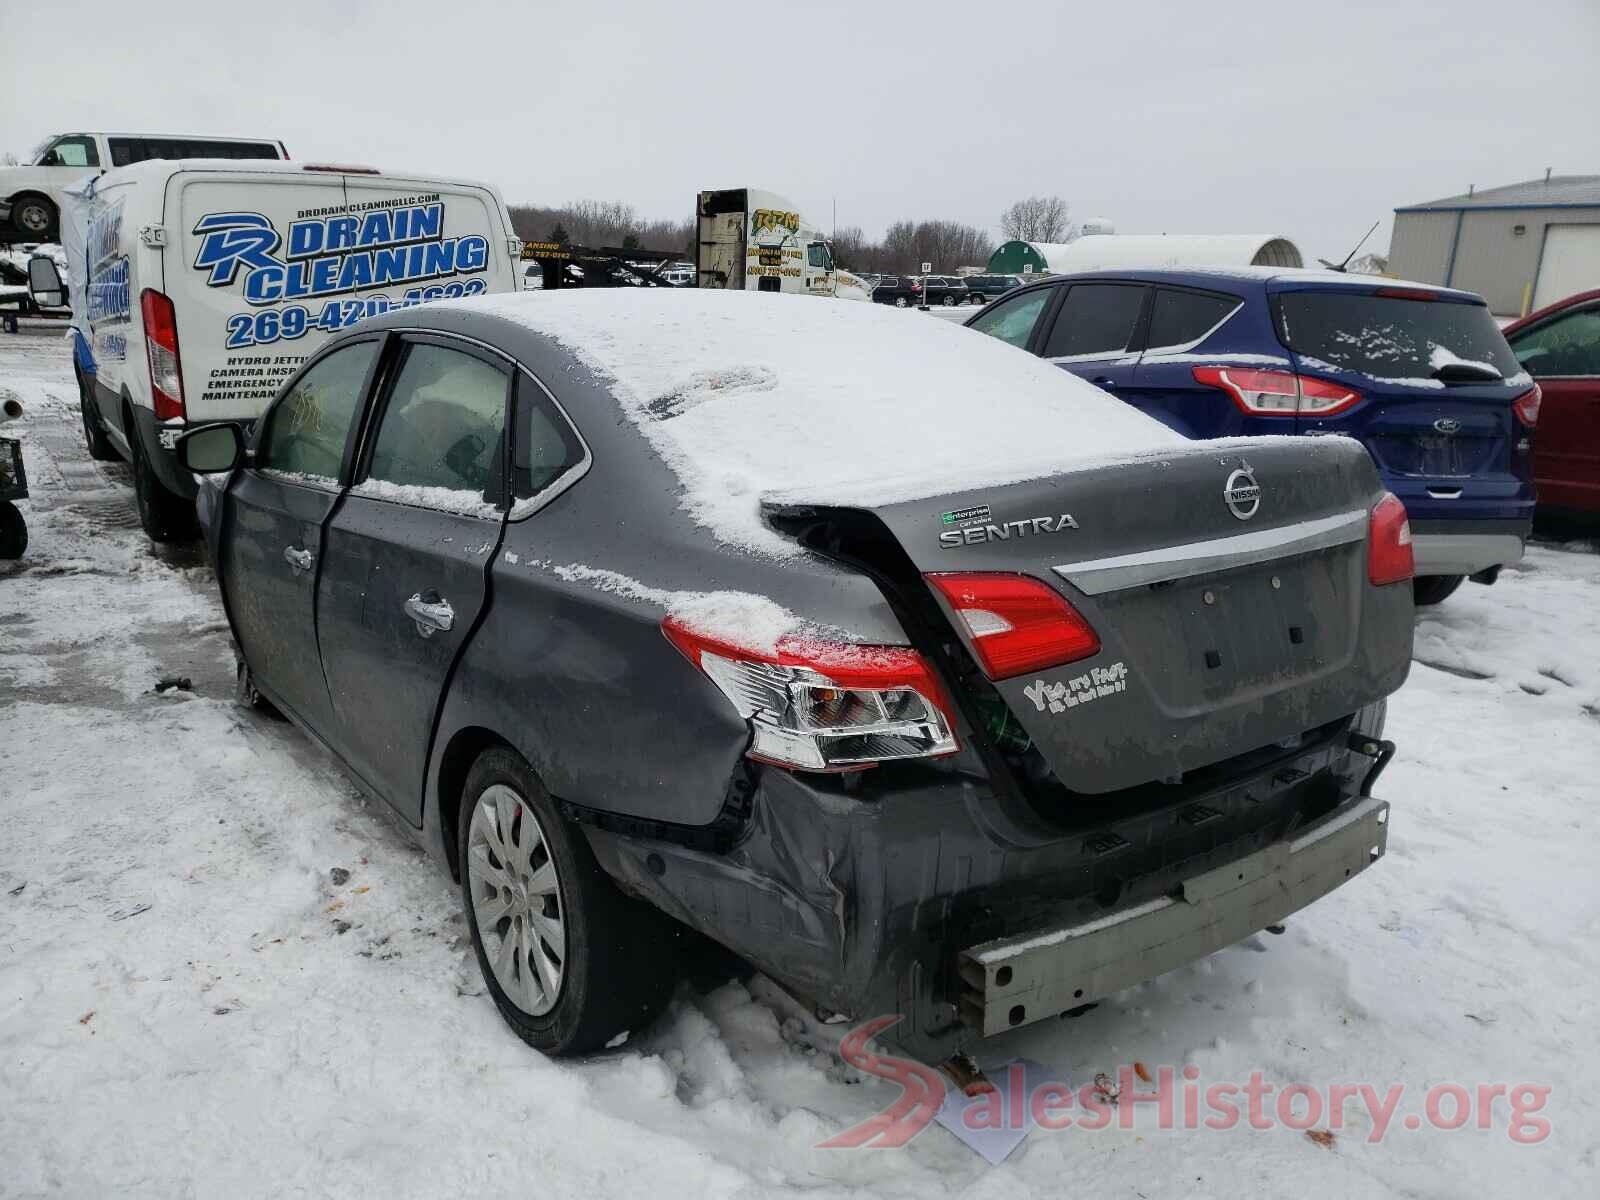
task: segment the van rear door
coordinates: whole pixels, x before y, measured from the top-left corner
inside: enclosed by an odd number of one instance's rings
[[[509,220],[497,192],[480,184],[287,165],[259,169],[179,171],[172,176],[166,197],[164,287],[175,306],[187,421],[254,420],[284,381],[332,334],[371,314],[430,300],[516,289]]]

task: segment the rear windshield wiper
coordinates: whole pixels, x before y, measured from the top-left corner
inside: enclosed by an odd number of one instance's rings
[[[1431,377],[1446,384],[1464,383],[1499,382],[1504,378],[1501,372],[1490,365],[1460,361],[1453,361],[1442,364],[1431,372]]]

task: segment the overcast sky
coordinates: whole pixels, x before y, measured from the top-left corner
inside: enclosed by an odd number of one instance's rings
[[[700,187],[758,186],[789,196],[826,229],[831,213],[876,237],[896,218],[948,218],[997,229],[999,212],[1015,199],[1040,192],[1065,196],[1075,217],[1108,216],[1120,232],[1270,232],[1291,235],[1309,256],[1340,257],[1373,220],[1385,221],[1369,248],[1384,249],[1394,206],[1543,175],[1600,173],[1600,0],[1169,2],[859,0],[849,3],[561,2],[489,5],[470,0],[233,4],[0,0],[0,55],[9,101],[0,106],[0,148],[21,156],[51,132],[108,129],[280,137],[298,160],[352,161],[480,178],[498,185],[508,201],[552,204],[583,197],[631,202],[647,217],[687,216]]]

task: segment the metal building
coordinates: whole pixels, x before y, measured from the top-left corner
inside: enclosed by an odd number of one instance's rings
[[[1302,267],[1302,254],[1292,241],[1279,235],[1225,234],[1211,235],[1138,235],[1102,234],[1084,236],[1065,244],[1040,243],[1015,240],[1004,243],[990,256],[989,272],[1000,274],[1064,273],[1090,270],[1190,266],[1265,266]]]
[[[1402,278],[1457,287],[1482,294],[1496,315],[1519,316],[1576,292],[1600,287],[1600,176],[1556,176],[1479,191],[1396,209],[1387,271]]]

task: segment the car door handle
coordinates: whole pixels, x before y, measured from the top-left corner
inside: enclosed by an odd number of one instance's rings
[[[314,563],[314,556],[310,551],[296,547],[290,546],[284,549],[283,555],[285,560],[296,573],[309,571]]]
[[[1092,380],[1094,385],[1104,390],[1111,391],[1115,390],[1118,386],[1116,381],[1108,377],[1099,377]]]
[[[452,606],[435,591],[431,591],[414,594],[404,602],[403,608],[407,616],[413,621],[420,636],[427,638],[437,631],[448,631],[452,629],[455,615]]]

